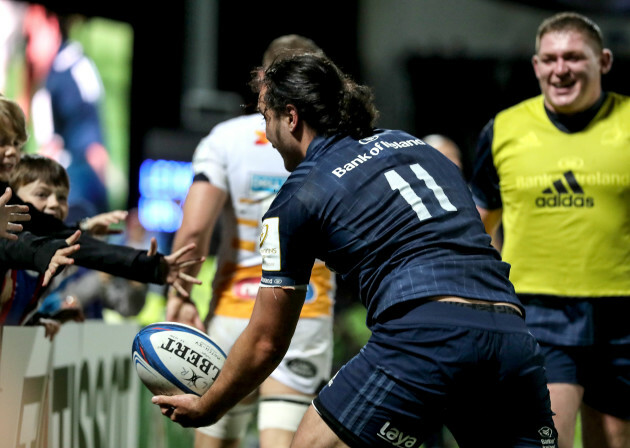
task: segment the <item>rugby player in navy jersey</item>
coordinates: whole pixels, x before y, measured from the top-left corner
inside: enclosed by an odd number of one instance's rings
[[[331,61],[311,54],[275,61],[255,83],[259,91],[259,109],[266,119],[266,136],[281,154],[287,169],[292,172],[264,217],[261,239],[263,274],[250,324],[236,342],[216,382],[205,395],[154,396],[164,415],[186,427],[213,423],[266,378],[282,358],[292,336],[301,308],[314,259],[320,258],[347,280],[356,282],[372,335],[364,348],[335,375],[315,399],[301,423],[291,445],[298,447],[388,446],[420,447],[425,437],[445,423],[461,447],[557,447],[542,357],[536,342],[524,325],[523,310],[508,279],[509,268],[491,245],[467,187],[457,167],[423,141],[401,131],[373,130],[376,114],[370,90],[351,81]]]

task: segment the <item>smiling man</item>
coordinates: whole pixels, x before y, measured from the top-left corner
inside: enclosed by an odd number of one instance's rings
[[[493,235],[502,220],[504,231],[503,259],[512,265],[510,277],[526,309],[527,323],[545,353],[552,408],[561,448],[572,447],[578,410],[582,415],[584,448],[630,447],[630,326],[626,323],[630,310],[630,229],[627,222],[630,212],[630,98],[602,90],[602,76],[612,68],[612,52],[604,47],[602,34],[598,26],[588,18],[578,14],[565,12],[547,18],[538,29],[533,66],[542,94],[501,112],[484,128],[478,146],[477,160],[471,183],[476,202],[488,233]]]

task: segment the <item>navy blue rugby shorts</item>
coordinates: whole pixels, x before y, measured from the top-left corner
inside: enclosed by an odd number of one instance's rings
[[[630,421],[630,326],[627,321],[630,314],[630,298],[601,298],[583,299],[525,295],[520,297],[527,310],[527,324],[533,334],[537,337],[545,358],[548,383],[559,383],[578,384],[584,387],[583,402],[597,411]]]
[[[558,346],[540,342],[541,348],[546,360],[549,383],[559,383],[578,384],[584,387],[583,402],[597,411],[617,417],[621,419],[630,420],[630,345],[578,346]]]
[[[450,430],[461,448],[488,446],[513,447],[557,447],[557,433],[553,424],[542,354],[534,338],[528,331],[522,318],[517,315],[484,310],[442,302],[426,302],[420,306],[398,305],[399,317],[391,317],[374,325],[371,338],[358,354],[345,365],[323,389],[313,403],[320,416],[345,443],[352,447],[396,447],[417,448],[444,423]]]

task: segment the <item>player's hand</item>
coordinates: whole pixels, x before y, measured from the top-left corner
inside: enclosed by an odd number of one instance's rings
[[[18,222],[29,221],[32,217],[28,214],[29,208],[25,205],[7,205],[12,195],[12,190],[7,187],[4,194],[0,198],[0,237],[10,240],[17,240],[18,236],[10,232],[19,232],[23,230],[23,226],[15,223]]]
[[[180,297],[172,292],[168,295],[166,307],[166,321],[176,322],[192,326],[205,333],[206,329],[201,319],[196,305],[188,299]]]
[[[117,210],[100,214],[86,219],[81,222],[81,230],[89,233],[93,235],[101,235],[118,234],[123,232],[123,229],[111,229],[112,225],[117,224],[125,220],[128,216],[128,212],[123,210]]]
[[[81,233],[78,229],[75,233],[66,239],[68,247],[57,250],[51,259],[48,268],[44,274],[44,278],[41,286],[47,286],[52,278],[58,270],[60,266],[73,265],[74,260],[68,257],[80,249],[80,245],[75,243],[77,242],[81,234]]]
[[[200,397],[192,394],[185,394],[181,395],[165,396],[164,395],[152,397],[152,403],[158,405],[162,414],[171,420],[178,423],[184,427],[195,427],[206,426],[215,423],[218,418],[213,418],[201,408]]]

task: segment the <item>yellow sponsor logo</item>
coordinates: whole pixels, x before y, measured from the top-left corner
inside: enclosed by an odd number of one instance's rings
[[[260,246],[262,246],[267,237],[268,233],[268,224],[263,224],[260,237]]]

